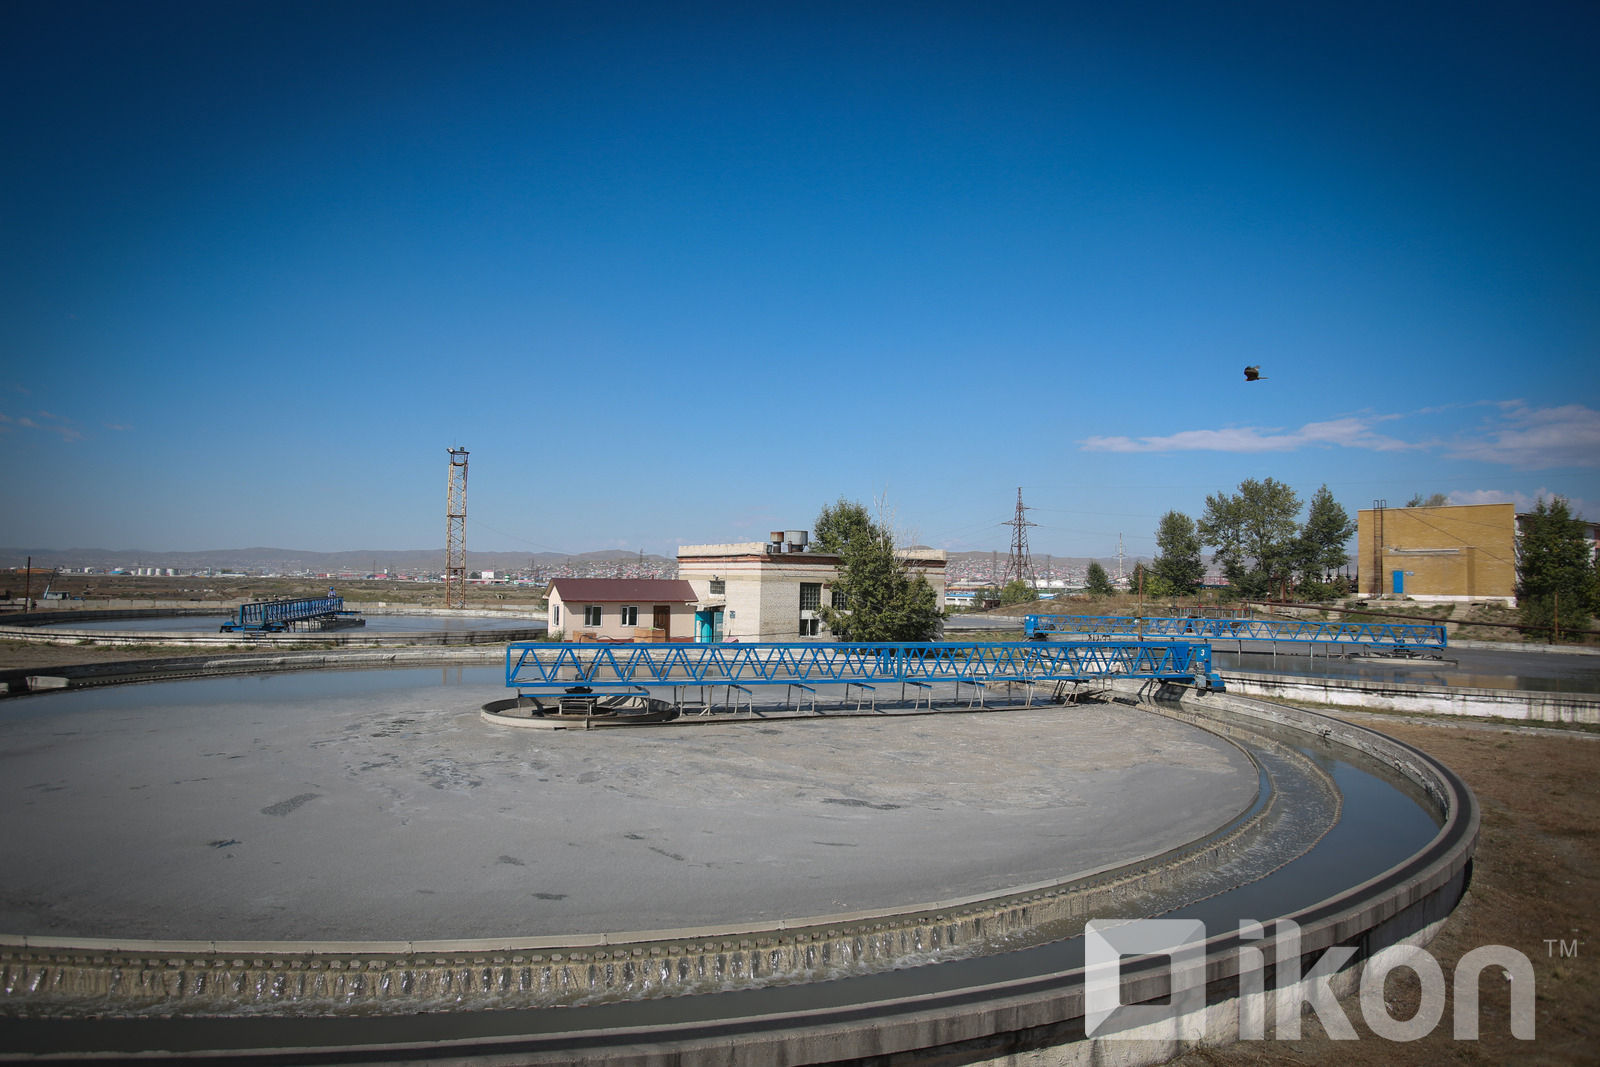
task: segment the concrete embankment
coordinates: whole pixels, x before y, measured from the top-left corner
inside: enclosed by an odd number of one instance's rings
[[[444,665],[451,666],[477,666],[501,663],[505,650],[497,644],[454,648],[431,646],[408,648],[337,649],[259,654],[232,653],[56,666],[47,670],[23,669],[0,670],[0,696],[55,689],[190,677],[286,671]]]
[[[210,632],[190,630],[121,630],[92,628],[93,622],[169,618],[217,617],[230,613],[229,604],[210,607],[183,607],[34,612],[0,617],[0,640],[109,647],[186,647],[224,651],[251,649],[361,649],[442,646],[500,646],[513,641],[537,640],[544,636],[543,612],[527,609],[494,613],[499,618],[527,619],[527,628],[430,629],[422,622],[414,632],[378,632],[362,627],[276,633],[248,632]],[[97,676],[103,678],[119,672],[62,668],[34,674],[40,680],[29,684],[27,671],[0,671],[0,694],[70,686]],[[375,616],[394,615],[457,619],[485,618],[485,613],[438,609],[422,609],[381,604],[351,606],[353,610]],[[145,661],[150,671],[161,669],[157,661]],[[300,669],[274,664],[263,669]],[[308,667],[343,665],[308,663]],[[85,624],[80,628],[62,624],[69,622]],[[218,662],[227,657],[204,657]]]
[[[1367,708],[1387,711],[1483,718],[1488,717],[1559,723],[1600,725],[1600,695],[1546,691],[1434,686],[1302,676],[1229,672],[1226,676],[1227,691],[1238,695]]]

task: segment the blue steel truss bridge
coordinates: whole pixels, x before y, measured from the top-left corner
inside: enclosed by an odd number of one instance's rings
[[[335,620],[345,613],[342,596],[334,596],[258,601],[241,605],[235,617],[219,626],[222,632],[244,631],[249,632],[281,632],[294,628],[295,624]]]
[[[1261,620],[1195,617],[1111,617],[1052,615],[1028,615],[1025,619],[1025,633],[1032,639],[1083,636],[1144,640],[1154,638],[1283,642],[1338,645],[1395,650],[1437,651],[1446,648],[1447,639],[1444,625],[1290,620]]]
[[[915,695],[939,682],[971,685],[975,691],[997,684],[1026,685],[1031,703],[1033,687],[1043,683],[1082,683],[1124,678],[1190,683],[1221,690],[1223,681],[1211,668],[1211,647],[1203,641],[1162,641],[860,643],[568,644],[517,642],[507,647],[505,684],[522,695],[589,689],[649,691],[652,687],[727,686],[737,690],[781,685],[815,694],[816,686],[829,685],[870,692],[881,686],[900,684],[902,700],[909,686]]]

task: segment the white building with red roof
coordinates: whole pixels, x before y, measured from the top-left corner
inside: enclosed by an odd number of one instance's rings
[[[696,638],[694,625],[697,594],[689,582],[681,579],[597,579],[559,578],[552,582],[548,591],[548,623],[550,631],[560,631],[567,641],[690,641]]]

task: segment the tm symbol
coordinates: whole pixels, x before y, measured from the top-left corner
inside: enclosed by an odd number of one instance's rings
[[[1562,958],[1576,958],[1579,954],[1579,947],[1583,941],[1576,939],[1569,941],[1558,939],[1544,939],[1547,950],[1547,955],[1552,958],[1558,955]]]

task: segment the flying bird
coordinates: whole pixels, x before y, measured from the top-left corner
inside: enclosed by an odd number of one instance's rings
[[[1260,369],[1258,365],[1244,367],[1244,374],[1247,382],[1254,382],[1260,380],[1265,380],[1259,373]]]

